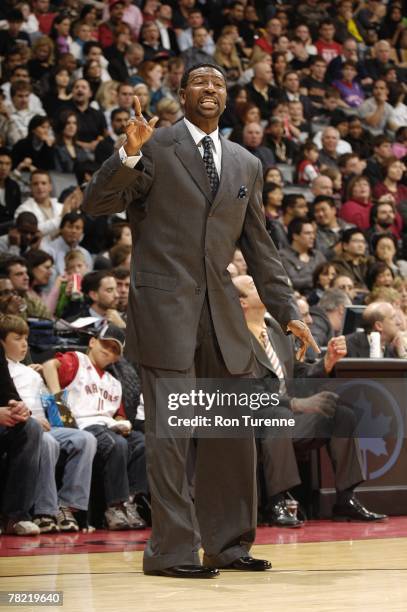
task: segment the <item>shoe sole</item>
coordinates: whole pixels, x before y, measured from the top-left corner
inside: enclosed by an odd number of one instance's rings
[[[149,576],[159,576],[165,578],[188,579],[211,579],[216,578],[219,576],[217,575],[187,575],[183,576],[169,575],[163,573],[159,570],[155,571],[144,571],[144,575]]]

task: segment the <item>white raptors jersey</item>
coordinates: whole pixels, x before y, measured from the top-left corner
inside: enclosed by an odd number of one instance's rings
[[[79,367],[74,379],[65,389],[67,392],[66,402],[72,413],[80,429],[97,424],[111,426],[116,423],[112,417],[120,407],[122,395],[122,390],[121,383],[107,372],[104,372],[102,379],[86,354],[75,352],[79,362]]]

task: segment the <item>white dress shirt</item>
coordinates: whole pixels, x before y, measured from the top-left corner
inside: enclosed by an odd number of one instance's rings
[[[218,128],[209,134],[213,143],[212,154],[219,178],[221,173],[222,149],[219,134],[219,129]],[[184,117],[183,120],[193,139],[196,144],[201,155],[203,158],[204,150],[202,143],[203,138],[208,135],[207,134]],[[119,155],[122,163],[128,167],[134,168],[141,158],[142,154],[135,156],[127,156],[126,150],[122,146],[119,151]]]

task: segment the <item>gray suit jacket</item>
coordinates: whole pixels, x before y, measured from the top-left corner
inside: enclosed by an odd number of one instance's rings
[[[222,138],[222,171],[217,195],[213,197],[202,158],[184,122],[180,121],[171,127],[158,129],[142,150],[144,156],[134,170],[122,165],[118,153],[109,158],[91,180],[85,194],[83,209],[93,215],[113,214],[127,208],[133,233],[132,281],[129,299],[127,330],[127,356],[145,366],[174,370],[185,370],[193,364],[198,325],[204,300],[207,292],[216,336],[227,368],[233,375],[247,372],[252,351],[250,339],[236,290],[226,269],[237,246],[242,250],[263,302],[284,328],[290,320],[299,318],[287,277],[274,245],[266,230],[262,202],[262,172],[260,162],[240,146]]]

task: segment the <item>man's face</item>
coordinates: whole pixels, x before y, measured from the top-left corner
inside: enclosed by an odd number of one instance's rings
[[[281,35],[282,31],[282,27],[281,23],[278,18],[274,18],[269,20],[266,27],[267,31],[270,35],[274,37],[278,37]]]
[[[24,68],[21,67],[16,70],[10,78],[10,82],[13,83],[19,80],[19,81],[30,82],[30,77],[28,72],[29,71]]]
[[[305,218],[308,214],[308,205],[304,197],[299,197],[296,201],[293,208],[293,214],[294,218]]]
[[[236,4],[231,10],[229,14],[230,14],[233,20],[238,21],[243,21],[244,17],[244,6],[239,4]]]
[[[118,135],[124,134],[126,126],[130,116],[129,113],[125,112],[119,112],[121,113],[117,113],[112,121],[112,129],[115,134]]]
[[[302,249],[311,249],[314,247],[315,237],[315,231],[311,223],[307,223],[302,226],[300,234],[293,234],[293,244],[294,244]]]
[[[87,56],[87,61],[91,62],[92,61],[97,61],[100,65],[100,61],[102,56],[102,51],[99,47],[95,46],[92,46],[89,50],[89,52]]]
[[[120,108],[124,108],[128,109],[132,107],[134,99],[134,95],[133,86],[128,85],[120,87],[118,95],[118,105]]]
[[[185,89],[180,89],[180,100],[185,110],[185,116],[193,123],[199,126],[202,120],[213,119],[218,118],[223,112],[225,107],[227,94],[225,81],[221,73],[214,68],[207,67],[203,67],[192,71],[189,75],[188,81]]]
[[[382,308],[384,317],[382,321],[375,322],[376,329],[380,332],[381,338],[385,345],[390,344],[394,339],[399,330],[399,325],[398,327],[396,312],[394,308],[391,304],[383,304]]]
[[[89,85],[86,80],[81,79],[81,80],[76,81],[73,87],[72,92],[72,97],[74,102],[81,104],[85,103],[89,101],[91,97],[91,91]]]
[[[383,143],[376,147],[374,147],[374,152],[377,157],[381,160],[386,160],[390,158],[393,154],[392,151],[391,143],[389,142],[383,142]]]
[[[343,244],[343,250],[347,253],[353,256],[358,257],[364,256],[366,251],[366,241],[362,233],[354,233],[347,244]]]
[[[385,81],[379,80],[380,81],[376,81],[373,87],[373,97],[374,97],[376,101],[387,101],[388,95],[388,89],[386,84]]]
[[[272,67],[271,69],[271,64],[266,62],[261,62],[256,65],[255,70],[255,77],[259,79],[265,83],[271,83],[273,76]]]
[[[239,276],[234,282],[235,284],[243,295],[240,299],[241,304],[243,309],[245,313],[249,313],[254,311],[265,310],[265,308],[260,299],[257,289],[251,276]]]
[[[25,357],[27,353],[28,347],[28,343],[27,334],[21,334],[13,332],[9,332],[4,340],[1,341],[7,358],[13,361],[18,362],[22,361]]]
[[[284,84],[286,89],[291,93],[298,93],[300,84],[298,75],[294,73],[289,73],[284,80]]]
[[[21,313],[24,309],[25,304],[22,298],[18,295],[11,282],[9,278],[0,278],[0,311],[1,313],[17,315]]]
[[[130,287],[130,275],[124,279],[116,279],[118,298],[118,309],[122,312],[126,310],[128,302],[129,291]]]
[[[36,202],[40,204],[45,202],[49,197],[52,191],[52,187],[51,182],[47,174],[35,174],[31,180],[31,188],[32,196]]]
[[[314,210],[314,217],[316,222],[318,226],[323,227],[329,227],[336,218],[336,212],[335,207],[329,206],[331,205],[327,202],[320,201],[315,207]]]
[[[35,0],[34,6],[35,12],[40,13],[47,13],[49,9],[49,0]]]
[[[284,132],[284,128],[282,122],[280,121],[273,121],[267,129],[267,133],[270,134],[273,139],[279,139],[283,136]]]
[[[313,189],[312,189],[314,196],[322,195],[327,196],[333,196],[333,185],[332,181],[329,177],[325,176],[321,176],[316,178],[313,184]]]
[[[353,300],[354,296],[354,284],[351,278],[346,276],[337,276],[333,282],[333,288],[337,288],[343,291],[348,295],[351,300]]]
[[[141,62],[142,62],[144,58],[144,54],[143,49],[142,49],[135,47],[127,52],[126,54],[126,58],[130,65],[130,66],[135,67],[139,66]]]
[[[303,322],[307,324],[307,325],[311,325],[313,322],[312,316],[311,316],[308,303],[305,299],[297,299],[297,303],[298,309],[302,318]]]
[[[322,61],[317,61],[310,67],[311,76],[316,79],[322,81],[324,78],[326,73],[327,67],[326,63]]]
[[[193,43],[196,48],[202,49],[206,42],[208,37],[208,33],[206,29],[207,28],[199,28],[193,31]]]
[[[29,99],[30,93],[27,89],[26,91],[17,91],[13,98],[12,99],[13,104],[17,111],[25,110],[28,109],[29,105]]]
[[[29,277],[27,271],[27,266],[17,263],[11,266],[10,265],[8,276],[15,290],[23,295],[29,288]]]
[[[20,246],[24,249],[31,245],[36,236],[37,236],[38,228],[37,224],[27,223],[29,222],[23,222],[23,223],[16,225],[20,235]]]
[[[328,42],[332,42],[334,37],[335,32],[335,28],[333,25],[327,24],[323,24],[320,28],[320,37],[323,41]]]
[[[169,20],[169,22],[172,18],[172,9],[170,5],[166,4],[161,4],[158,10],[158,18],[164,20]]]
[[[6,179],[9,175],[11,170],[12,165],[12,161],[10,157],[7,155],[0,155],[0,181],[2,181]]]
[[[366,161],[362,160],[357,156],[349,158],[346,163],[345,170],[345,175],[348,176],[353,175],[357,175],[357,176],[361,175],[364,170],[366,166]]]
[[[324,149],[329,153],[335,153],[339,142],[339,137],[337,131],[333,129],[328,128],[323,132],[322,139],[322,144]]]
[[[363,130],[361,123],[359,120],[354,120],[349,123],[349,135],[350,137],[355,139],[359,139],[362,134]]]
[[[356,41],[349,41],[351,40],[344,42],[343,50],[343,54],[347,61],[355,61],[355,63],[358,59],[357,52],[357,45]]]
[[[201,12],[192,12],[188,17],[188,23],[190,28],[194,29],[199,27],[203,25],[204,20]]]
[[[379,43],[378,43],[376,47],[376,57],[378,61],[385,64],[389,61],[390,57],[391,49],[389,44],[383,41]]]
[[[114,277],[107,276],[107,277],[102,278],[98,290],[89,292],[89,296],[98,307],[103,310],[107,310],[112,308],[116,308],[118,297],[117,286],[116,281]]]
[[[377,224],[383,228],[387,228],[391,226],[395,221],[395,213],[393,207],[389,204],[381,204],[377,210]]]
[[[121,3],[117,3],[110,8],[110,18],[113,23],[117,23],[121,21],[122,21],[123,16],[124,12],[124,5]]]
[[[70,222],[65,223],[60,233],[67,244],[71,247],[77,245],[82,237],[84,228],[84,224],[82,219],[79,219],[72,223]]]
[[[260,124],[255,123],[251,123],[246,125],[244,129],[243,136],[244,145],[251,148],[255,148],[260,146],[262,142],[263,136],[263,131]]]

